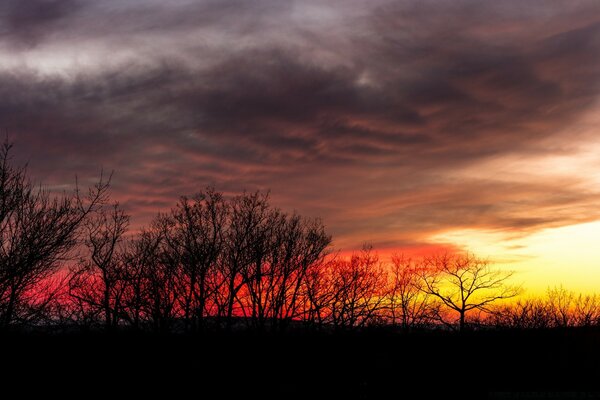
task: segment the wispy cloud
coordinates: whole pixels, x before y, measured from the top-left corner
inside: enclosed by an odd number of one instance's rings
[[[585,171],[573,171],[567,176],[541,170],[523,181],[523,167],[547,156],[577,157],[579,149],[594,140],[594,132],[580,126],[585,115],[594,109],[600,88],[600,6],[595,0],[549,5],[531,1],[488,2],[470,1],[347,2],[211,1],[38,1],[33,2],[3,1],[0,14],[0,124],[11,132],[22,160],[28,158],[33,173],[51,184],[70,182],[75,174],[93,176],[101,166],[115,170],[114,191],[141,224],[182,194],[189,194],[210,183],[231,193],[244,189],[271,188],[274,201],[286,208],[323,217],[341,247],[352,248],[367,240],[382,246],[421,246],[440,231],[470,228],[496,230],[512,235],[599,218],[597,207],[599,188],[588,182]]]

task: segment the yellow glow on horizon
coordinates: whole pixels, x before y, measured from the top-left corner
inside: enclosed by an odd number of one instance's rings
[[[438,235],[431,239],[437,242],[454,244],[466,250],[475,252],[482,257],[488,257],[500,268],[515,271],[514,282],[522,283],[528,294],[541,294],[548,288],[561,285],[570,290],[585,293],[600,292],[600,221],[562,227],[545,229],[527,236],[511,237],[505,232],[493,232],[471,229],[453,231]]]

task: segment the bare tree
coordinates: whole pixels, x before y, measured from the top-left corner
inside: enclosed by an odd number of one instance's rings
[[[183,197],[167,218],[169,225],[165,233],[165,250],[172,255],[172,261],[179,265],[180,276],[179,285],[182,292],[181,305],[186,328],[195,330],[197,323],[201,329],[207,309],[211,288],[209,284],[209,276],[216,272],[223,248],[223,243],[228,207],[221,194],[209,187],[207,190],[196,195],[193,200]]]
[[[256,221],[248,238],[248,261],[240,270],[243,285],[240,292],[240,302],[242,312],[257,329],[263,330],[271,311],[271,302],[279,272],[276,264],[270,259],[278,245],[278,232],[285,223],[285,215],[278,210],[272,210],[267,206]]]
[[[161,301],[161,297],[170,298],[156,289],[158,279],[163,274],[157,273],[161,268],[160,263],[163,240],[163,230],[153,225],[150,229],[142,230],[138,235],[128,243],[122,257],[124,267],[122,272],[123,288],[123,318],[136,330],[142,329],[146,323],[151,323],[155,330],[160,330],[161,325],[160,321],[154,321],[153,318],[161,317],[161,304],[170,302]],[[164,284],[168,287],[168,281]],[[158,294],[158,298],[152,297]],[[168,305],[165,309],[171,309]]]
[[[543,329],[551,327],[553,323],[549,310],[548,305],[545,299],[533,298],[528,299],[522,299],[510,304],[505,304],[494,309],[490,316],[490,321],[492,325],[501,328],[532,329]]]
[[[270,261],[273,266],[273,290],[271,302],[271,317],[273,324],[285,322],[300,316],[300,302],[301,290],[309,270],[313,266],[322,266],[324,261],[328,254],[327,249],[331,242],[331,236],[325,233],[325,228],[320,220],[314,220],[304,219],[295,214],[286,218],[284,225],[279,225],[280,229],[277,233],[277,239]]]
[[[439,315],[439,301],[433,296],[423,291],[423,287],[424,283],[421,278],[421,270],[422,266],[416,263],[411,258],[406,258],[402,255],[393,255],[390,274],[390,287],[386,302],[389,313],[388,320],[393,325],[399,325],[405,331],[412,328],[425,325],[433,320],[436,315]]]
[[[328,259],[324,260],[320,263],[313,263],[307,270],[305,278],[301,288],[301,299],[302,309],[301,316],[304,323],[313,328],[317,327],[321,327],[328,321],[330,306],[333,300],[335,294],[334,292],[332,275],[333,265],[338,262],[336,254]]]
[[[492,321],[495,326],[502,327],[525,329],[545,329],[549,328],[586,327],[597,326],[600,321],[600,300],[596,294],[591,295],[577,294],[560,286],[547,289],[545,297],[530,298],[497,308],[492,315]]]
[[[87,196],[81,194],[78,188],[70,195],[55,196],[42,187],[35,187],[28,178],[25,168],[16,168],[12,166],[10,156],[11,144],[5,142],[0,149],[0,327],[6,327],[16,322],[25,322],[32,313],[32,308],[42,308],[49,303],[36,298],[37,307],[31,301],[31,294],[40,283],[50,279],[63,263],[71,258],[72,250],[77,243],[80,226],[87,216],[106,200],[108,182],[101,177],[98,183],[88,191]]]
[[[249,313],[253,324],[260,330],[264,330],[268,321],[273,329],[277,329],[290,320],[298,316],[298,304],[300,289],[310,266],[321,261],[324,256],[324,252],[331,240],[325,233],[321,222],[317,220],[306,220],[297,215],[290,216],[272,208],[255,231],[252,242],[251,251],[253,262],[241,271],[245,293],[244,310]]]
[[[322,290],[322,293],[314,293],[309,296],[314,299],[327,300],[324,305],[314,304],[321,314],[317,317],[322,322],[331,324],[335,329],[347,329],[366,326],[380,321],[381,314],[386,297],[387,283],[386,270],[380,262],[378,256],[372,250],[371,246],[365,246],[361,252],[351,256],[349,260],[334,260],[326,264],[328,268],[324,275],[319,277],[325,281],[313,287]]]
[[[147,243],[142,243],[141,250],[150,254],[141,254],[147,261],[144,267],[147,318],[155,332],[168,332],[173,329],[176,319],[181,316],[180,304],[182,294],[179,281],[180,275],[178,260],[173,255],[165,244],[165,240],[169,227],[168,217],[160,216],[153,222],[144,239]]]
[[[597,325],[600,321],[600,299],[597,294],[587,295],[580,294],[575,298],[574,305],[574,321],[576,326],[588,327]]]
[[[106,329],[116,328],[123,313],[122,309],[123,293],[124,288],[123,273],[122,241],[129,224],[129,215],[128,217],[116,202],[110,209],[101,208],[84,222],[84,244],[88,251],[88,255],[76,266],[71,270],[71,277],[69,281],[70,294],[82,304],[90,308],[89,312],[102,315]]]
[[[222,293],[220,297],[225,299],[226,304],[224,308],[227,328],[231,329],[236,304],[240,306],[238,310],[238,316],[246,311],[243,306],[243,302],[240,298],[241,290],[247,282],[248,275],[247,271],[260,255],[259,243],[263,222],[269,215],[268,195],[257,192],[252,194],[245,193],[230,200],[230,214],[228,218],[228,225],[226,233],[224,254],[220,263],[220,275],[225,281],[220,285]]]
[[[573,325],[574,321],[573,309],[575,304],[575,294],[561,286],[558,287],[548,288],[546,294],[548,311],[555,327],[568,327]]]
[[[459,329],[463,331],[465,327],[466,316],[470,311],[477,310],[485,312],[490,311],[490,306],[499,300],[512,298],[519,294],[520,288],[508,284],[508,279],[512,276],[512,272],[505,272],[491,268],[489,262],[469,254],[443,254],[425,258],[421,276],[423,282],[422,291],[439,299],[447,310],[458,314]],[[441,314],[442,322],[448,323]]]

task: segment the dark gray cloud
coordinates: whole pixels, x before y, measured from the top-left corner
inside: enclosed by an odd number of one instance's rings
[[[559,155],[574,155],[592,134],[578,125],[595,105],[600,87],[600,8],[596,2],[558,3],[543,7],[537,1],[492,3],[475,1],[353,2],[322,4],[318,2],[241,2],[43,1],[29,2],[8,2],[1,7],[0,55],[13,57],[0,63],[0,121],[16,142],[20,160],[29,160],[32,172],[51,185],[71,182],[74,175],[93,177],[101,167],[115,170],[114,191],[141,223],[182,194],[189,194],[210,183],[228,192],[259,188],[272,190],[274,201],[286,208],[323,217],[342,247],[357,246],[363,240],[384,246],[424,244],[430,235],[447,230],[472,228],[502,231],[517,235],[597,218],[598,190],[577,173],[559,178],[543,171],[524,181],[521,166],[498,168],[502,160],[536,160]]]
[[[3,22],[0,29],[0,37],[11,42],[15,45],[29,47],[33,46],[51,34],[76,13],[79,7],[79,2],[76,0],[30,0],[26,1],[14,0],[5,0],[0,6],[0,21]]]

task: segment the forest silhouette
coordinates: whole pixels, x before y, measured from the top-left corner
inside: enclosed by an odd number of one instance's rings
[[[171,210],[157,215],[149,226],[137,232],[129,233],[130,215],[109,196],[110,178],[102,175],[91,188],[78,187],[71,193],[56,194],[32,182],[25,167],[12,165],[11,143],[5,142],[0,153],[0,328],[6,343],[14,343],[20,354],[55,359],[74,357],[94,371],[92,360],[110,356],[116,364],[125,354],[148,377],[159,372],[190,378],[195,370],[182,368],[185,358],[210,371],[203,378],[217,389],[228,385],[267,397],[273,393],[334,398],[375,398],[396,389],[394,381],[406,382],[429,373],[440,385],[420,388],[423,394],[435,392],[501,398],[505,390],[592,388],[599,371],[600,296],[577,294],[561,287],[550,288],[544,297],[523,297],[510,271],[503,271],[490,262],[470,253],[431,254],[414,260],[397,254],[388,262],[383,262],[369,245],[349,257],[342,257],[331,248],[332,239],[321,220],[284,212],[270,204],[268,193],[247,191],[231,198],[212,188],[179,199]],[[76,375],[82,373],[69,362],[64,367]],[[126,367],[115,364],[115,371],[127,375]],[[308,364],[312,378],[302,378]],[[484,382],[484,392],[473,389]]]

